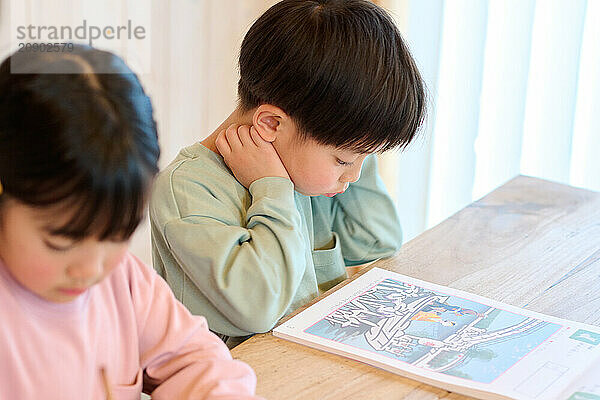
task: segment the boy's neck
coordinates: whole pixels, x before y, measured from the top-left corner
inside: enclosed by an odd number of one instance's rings
[[[216,146],[215,141],[221,131],[227,129],[230,125],[234,124],[245,125],[252,125],[252,118],[254,110],[249,111],[244,113],[238,108],[236,108],[225,121],[224,120],[216,130],[203,140],[200,143],[207,148],[215,153],[220,154]]]

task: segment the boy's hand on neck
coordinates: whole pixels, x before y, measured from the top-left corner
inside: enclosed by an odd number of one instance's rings
[[[272,144],[262,138],[255,128],[247,125],[232,124],[225,130],[221,131],[215,140],[215,144],[219,152],[223,157],[225,162],[236,178],[244,187],[248,188],[255,181],[264,177],[282,177],[290,180],[290,178],[280,158]]]

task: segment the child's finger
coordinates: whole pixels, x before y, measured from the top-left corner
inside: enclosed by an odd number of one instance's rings
[[[231,149],[229,145],[225,136],[225,130],[224,130],[220,132],[215,141],[215,146],[216,144],[217,149],[221,154],[223,157],[227,156],[231,153]]]
[[[251,137],[250,136],[250,126],[246,125],[241,125],[238,129],[238,135],[240,139],[243,146],[248,146],[252,145],[253,146],[255,145]]]
[[[241,149],[242,145],[241,141],[238,134],[238,129],[240,125],[236,124],[235,124],[228,127],[225,132],[225,136],[230,147],[232,151],[235,151]]]
[[[267,143],[260,135],[254,126],[253,125],[250,129],[250,136],[256,146],[260,147],[263,146]]]

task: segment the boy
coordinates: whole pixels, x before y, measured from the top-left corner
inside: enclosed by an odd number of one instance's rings
[[[374,4],[363,0],[285,0],[273,6],[252,25],[242,44],[240,55],[239,106],[205,141],[186,147],[157,179],[150,208],[155,269],[168,281],[176,296],[195,314],[205,315],[211,328],[232,346],[245,336],[272,329],[279,319],[347,277],[345,268],[392,255],[401,246],[401,230],[395,208],[378,175],[374,153],[406,146],[414,137],[424,117],[425,101],[423,82],[413,60],[389,16]]]

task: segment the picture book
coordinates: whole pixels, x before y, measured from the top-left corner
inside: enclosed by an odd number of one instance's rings
[[[600,327],[583,324],[541,314],[447,287],[437,285],[378,268],[374,268],[277,327],[273,332],[275,336],[361,361],[386,370],[451,391],[486,399],[600,399]]]

